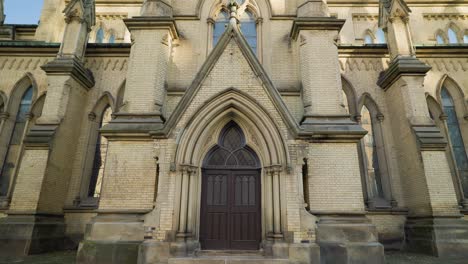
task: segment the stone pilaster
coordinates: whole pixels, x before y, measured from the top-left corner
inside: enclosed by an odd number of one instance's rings
[[[361,126],[353,121],[341,105],[342,99],[342,87],[338,56],[337,41],[339,32],[346,21],[329,17],[326,2],[318,1],[305,1],[298,9],[298,18],[295,19],[291,33],[291,38],[297,42],[300,58],[300,65],[304,106],[304,117],[301,123],[301,131],[298,135],[310,142],[308,156],[308,186],[310,212],[318,216],[319,220],[317,226],[317,242],[320,247],[322,259],[328,263],[384,263],[383,246],[377,242],[376,229],[365,216],[357,144],[366,133]]]
[[[165,121],[163,104],[166,94],[167,72],[173,42],[178,38],[178,32],[176,26],[175,21],[172,17],[172,9],[165,1],[151,0],[146,0],[143,5],[141,16],[124,20],[132,36],[132,45],[126,83],[125,106],[116,114],[116,118],[104,130],[111,132],[125,131],[137,134],[144,133],[160,128]]]
[[[424,77],[430,68],[415,57],[408,23],[410,11],[404,1],[387,1],[388,5],[381,4],[379,24],[386,29],[390,55],[392,59],[390,66],[381,76],[378,83],[386,92],[387,107],[392,114],[390,118],[398,156],[398,165],[402,179],[406,203],[409,210],[409,216],[405,227],[406,235],[406,245],[409,250],[433,254],[439,256],[468,256],[468,222],[462,220],[446,153],[447,142],[429,115],[424,88]]]
[[[81,244],[77,259],[78,263],[132,263],[138,259],[139,249],[144,239],[143,215],[152,211],[154,207],[157,169],[155,158],[154,142],[150,132],[162,128],[165,122],[163,101],[165,101],[167,73],[173,43],[178,37],[175,21],[172,17],[172,8],[169,1],[155,0],[147,0],[142,4],[141,16],[123,20],[131,33],[132,41],[124,98],[125,103],[112,121],[101,129],[101,133],[108,139],[107,159],[97,217],[88,226],[89,233]],[[179,234],[185,238],[190,236],[188,222],[191,216],[187,213],[193,206],[188,198],[190,190],[190,174],[183,175],[185,189],[183,203],[183,216],[180,220]],[[146,253],[151,253],[153,244],[146,250],[142,245],[142,257],[147,257]],[[163,244],[167,250],[169,243]],[[119,232],[121,236],[114,236]],[[110,223],[113,228],[108,228]],[[119,255],[119,251],[125,252]]]

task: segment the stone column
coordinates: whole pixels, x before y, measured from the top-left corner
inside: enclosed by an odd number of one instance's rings
[[[7,217],[0,220],[0,243],[4,246],[0,247],[0,255],[9,256],[14,260],[19,259],[26,254],[40,253],[63,248],[65,232],[63,213],[64,202],[68,188],[69,177],[71,173],[71,165],[78,142],[79,130],[75,129],[81,125],[83,111],[82,102],[87,100],[87,93],[94,85],[93,75],[83,66],[84,54],[89,30],[94,24],[94,1],[71,1],[64,10],[67,28],[63,38],[59,54],[56,59],[41,67],[47,73],[48,83],[47,95],[43,108],[42,115],[30,129],[24,139],[24,149],[14,184],[15,188],[11,198],[11,202]]]
[[[273,195],[273,220],[274,232],[273,234],[274,238],[283,238],[282,230],[281,225],[281,212],[280,195],[281,197],[280,190],[280,177],[281,167],[275,167],[273,170],[272,174],[273,180],[273,187],[272,191]]]
[[[398,163],[409,214],[405,228],[406,234],[406,244],[409,250],[425,253],[431,253],[438,256],[468,256],[468,222],[462,219],[459,209],[453,181],[446,153],[447,143],[442,134],[430,117],[425,96],[424,77],[431,68],[416,58],[412,43],[409,25],[409,19],[410,11],[403,1],[391,1],[392,10],[381,5],[379,24],[386,29],[391,62],[389,67],[377,82],[386,92],[387,107],[392,114],[390,118],[392,125],[392,130],[398,153]]]
[[[317,242],[320,246],[321,258],[328,263],[384,263],[383,246],[377,242],[378,239],[376,229],[365,216],[365,211],[363,197],[357,145],[362,137],[367,133],[360,125],[353,121],[341,105],[342,99],[342,87],[338,56],[338,49],[336,43],[341,29],[346,21],[329,17],[326,1],[302,1],[298,8],[298,16],[294,21],[290,37],[296,42],[299,51],[304,105],[304,117],[301,123],[301,131],[298,135],[309,143],[308,162],[308,184],[310,212],[318,217],[317,232]]]

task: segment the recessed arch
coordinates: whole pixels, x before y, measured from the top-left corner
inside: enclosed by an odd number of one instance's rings
[[[196,9],[196,13],[198,18],[212,18],[219,12],[220,8],[228,2],[224,0],[199,0]],[[272,17],[272,9],[271,4],[269,0],[257,0],[255,1],[251,0],[253,4],[247,4],[248,7],[256,14],[257,18],[264,16],[268,13],[268,17]]]
[[[33,75],[33,74],[28,72],[18,81],[17,81],[12,90],[10,94],[7,106],[7,111],[12,114],[16,113],[17,109],[14,107],[16,106],[26,90],[32,86],[33,90],[33,97],[32,95],[33,102],[36,98],[38,93],[38,88],[37,83]]]
[[[284,140],[278,128],[266,110],[259,106],[257,102],[249,96],[235,89],[232,88],[227,91],[218,95],[213,98],[203,107],[196,112],[188,122],[179,142],[176,154],[176,162],[179,164],[191,164],[196,166],[200,166],[205,155],[218,141],[211,135],[218,135],[221,130],[228,122],[233,121],[237,123],[242,129],[246,133],[247,143],[259,156],[263,166],[282,165],[287,166],[289,160]]]
[[[345,93],[349,111],[349,113],[353,119],[358,115],[359,115],[357,102],[356,91],[355,89],[349,80],[343,75],[341,76],[342,82],[342,88],[344,93]]]
[[[358,110],[359,112],[362,110],[363,106],[366,106],[375,116],[380,115],[382,115],[382,113],[379,108],[379,107],[372,97],[369,93],[365,93],[360,97],[358,105]]]
[[[113,97],[110,93],[110,92],[107,91],[103,93],[103,94],[96,102],[92,110],[93,113],[97,115],[98,114],[104,110],[107,106],[110,106],[113,112],[115,111],[116,107],[115,101]]]

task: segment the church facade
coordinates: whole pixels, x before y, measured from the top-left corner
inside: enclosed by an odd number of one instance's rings
[[[404,250],[444,257],[468,257],[468,5],[464,2],[420,0],[318,0],[45,0],[39,25],[12,25],[0,23],[0,259],[18,260],[27,255],[77,247],[77,263],[185,264],[190,263],[385,263],[384,250]]]

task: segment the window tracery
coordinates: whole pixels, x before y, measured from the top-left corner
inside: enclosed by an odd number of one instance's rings
[[[235,0],[239,5],[237,13],[240,25],[240,30],[246,39],[249,45],[256,54],[258,54],[259,41],[260,41],[258,32],[260,31],[260,27],[258,21],[260,17],[258,7],[253,0]],[[215,47],[228,25],[230,16],[228,9],[228,5],[231,1],[223,1],[221,4],[215,7],[215,11],[209,20],[209,23],[212,23],[211,35],[211,47]]]

